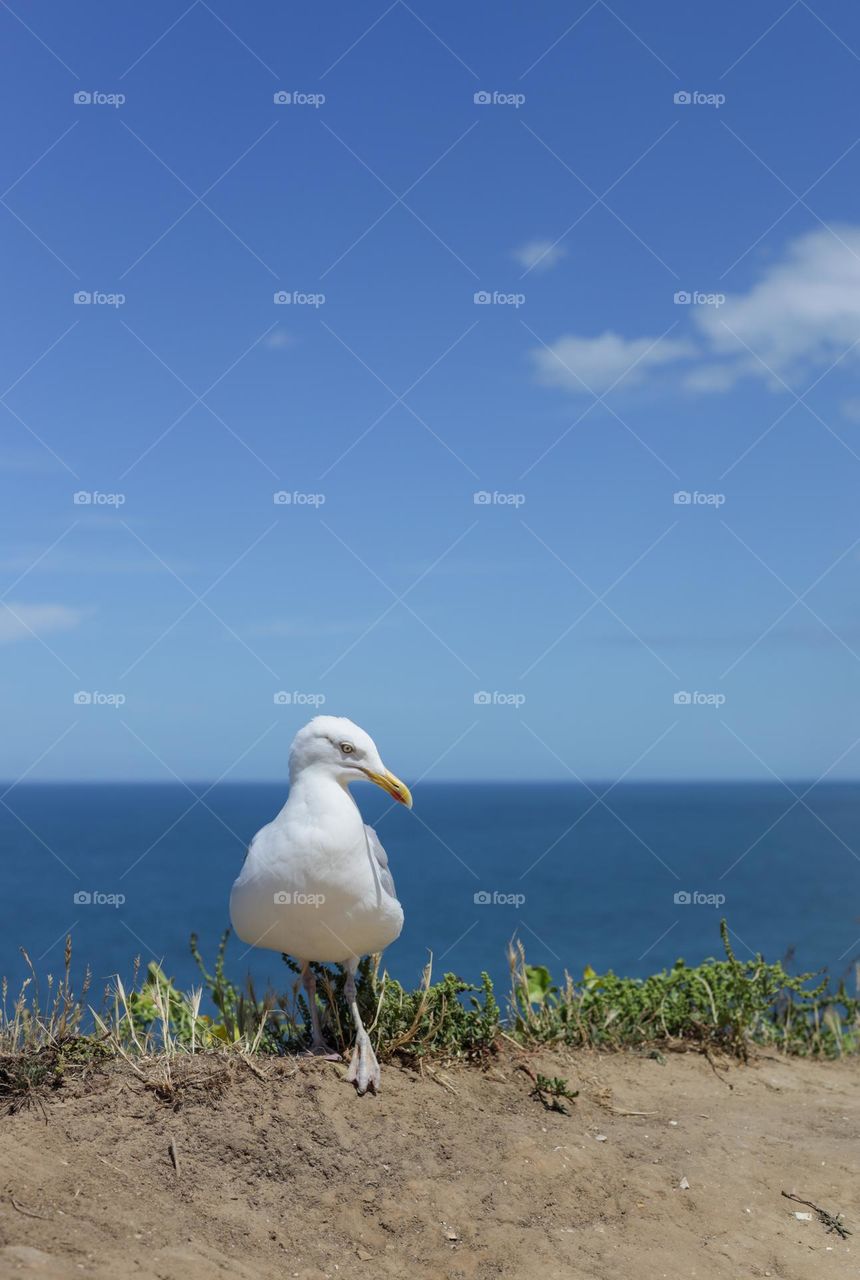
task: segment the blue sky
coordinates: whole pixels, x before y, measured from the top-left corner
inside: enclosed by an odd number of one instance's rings
[[[856,778],[858,665],[860,226],[856,205],[860,15],[838,4],[594,5],[274,5],[25,6],[14,0],[0,11],[10,63],[0,91],[6,119],[1,225],[7,264],[2,340],[2,645],[0,774],[7,778],[276,778],[285,775],[288,743],[312,704],[354,718],[376,736],[387,763],[405,777]]]

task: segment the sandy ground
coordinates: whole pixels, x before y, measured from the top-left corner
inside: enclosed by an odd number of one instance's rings
[[[629,1054],[519,1057],[511,1050],[486,1070],[449,1069],[430,1076],[388,1066],[380,1097],[357,1098],[336,1063],[277,1061],[233,1064],[214,1090],[202,1086],[206,1065],[192,1063],[192,1083],[176,1111],[119,1064],[57,1091],[43,1105],[0,1118],[0,1276],[168,1280],[320,1280],[324,1277],[617,1280],[767,1277],[802,1280],[860,1275],[860,1234],[843,1239],[779,1194],[788,1190],[844,1216],[848,1227],[860,1233],[858,1152],[860,1064],[762,1060],[719,1073],[700,1054],[667,1054],[665,1062]],[[520,1062],[546,1074],[562,1074],[581,1094],[567,1115],[544,1111]]]

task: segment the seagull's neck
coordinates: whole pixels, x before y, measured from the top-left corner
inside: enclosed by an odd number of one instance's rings
[[[295,817],[308,816],[318,823],[322,817],[335,822],[354,821],[362,822],[360,812],[346,784],[326,769],[311,766],[299,770],[291,779],[289,797],[279,816],[279,820],[289,820]]]

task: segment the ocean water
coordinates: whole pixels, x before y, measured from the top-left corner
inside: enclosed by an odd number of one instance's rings
[[[475,980],[483,968],[507,987],[506,947],[515,934],[524,943],[528,957],[560,976],[566,967],[577,977],[586,964],[640,976],[672,963],[679,954],[692,963],[720,952],[719,917],[727,916],[741,958],[761,949],[769,960],[791,955],[794,970],[827,967],[833,977],[853,976],[860,943],[860,784],[817,785],[800,803],[780,784],[644,784],[616,786],[601,805],[585,787],[565,784],[424,784],[416,788],[415,810],[408,813],[370,785],[353,789],[367,821],[376,825],[389,854],[406,921],[402,936],[386,953],[386,966],[405,984],[415,983],[431,951],[435,969]],[[190,932],[197,932],[209,960],[228,921],[228,894],[250,838],[283,805],[287,787],[271,784],[193,785],[124,784],[24,785],[10,792],[0,810],[3,892],[0,902],[0,971],[16,983],[24,971],[18,947],[26,947],[40,974],[60,971],[65,934],[71,932],[76,973],[88,962],[99,984],[116,972],[129,978],[134,957],[157,958],[184,988],[198,977],[187,946]],[[278,954],[248,948],[234,937],[228,948],[228,971],[279,987],[290,980]]]

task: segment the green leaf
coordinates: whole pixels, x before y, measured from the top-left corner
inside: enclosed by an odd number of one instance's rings
[[[548,969],[543,966],[525,965],[525,971],[529,1000],[530,1004],[542,1005],[553,990],[551,975]]]

